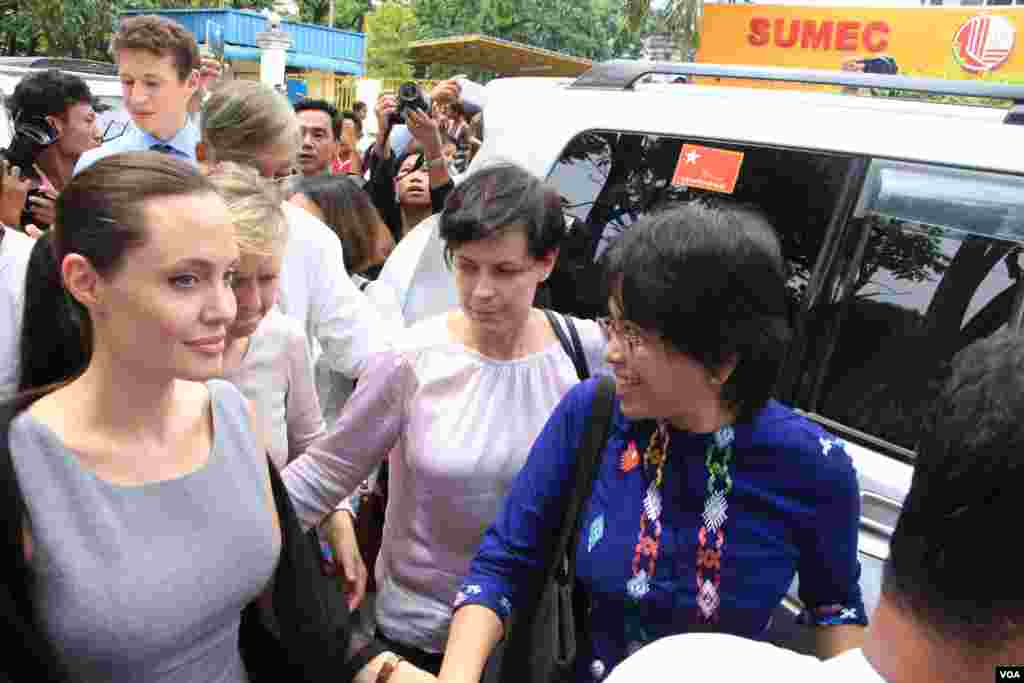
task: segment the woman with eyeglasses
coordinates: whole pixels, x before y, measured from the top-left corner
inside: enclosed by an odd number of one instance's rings
[[[761,636],[797,573],[807,620],[818,627],[819,654],[827,656],[859,645],[866,622],[858,579],[857,539],[859,502],[857,476],[842,442],[770,397],[789,338],[784,267],[776,234],[764,218],[752,209],[697,201],[650,217],[632,227],[611,249],[607,261],[610,290],[607,358],[617,381],[611,425],[591,497],[582,508],[575,569],[586,627],[575,669],[575,681],[600,681],[624,658],[647,643],[670,634],[710,630],[750,637]],[[440,679],[445,683],[477,683],[487,659],[522,600],[534,572],[548,565],[543,541],[560,527],[559,502],[571,494],[577,448],[585,431],[597,384],[591,380],[570,390],[542,431],[460,588]]]

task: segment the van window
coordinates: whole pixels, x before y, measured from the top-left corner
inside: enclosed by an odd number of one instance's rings
[[[871,165],[858,206],[843,235],[840,257],[830,264],[815,301],[811,301],[801,342],[801,362],[794,393],[797,406],[891,445],[895,453],[907,456],[914,449],[927,405],[941,382],[943,367],[959,351],[975,341],[1007,329],[1019,330],[1024,304],[1020,255],[1024,241],[1024,179],[1014,176],[876,160]]]
[[[739,144],[620,132],[586,132],[571,141],[553,167],[547,180],[561,194],[570,232],[551,280],[553,308],[584,317],[605,315],[606,303],[598,260],[608,245],[641,218],[678,202],[687,202],[705,194],[719,194],[705,190],[672,185],[672,180],[684,143],[744,153],[734,192],[720,196],[761,208],[778,232],[790,271],[789,286],[793,313],[798,310],[836,208],[837,200],[852,158],[804,151],[775,149]]]

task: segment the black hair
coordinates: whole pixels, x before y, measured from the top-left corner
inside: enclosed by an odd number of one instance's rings
[[[80,370],[87,364],[88,358],[82,343],[81,317],[64,290],[52,243],[53,231],[47,231],[33,246],[27,266],[25,288],[24,317],[21,330],[19,349],[19,392],[50,386],[67,379],[69,369]]]
[[[344,120],[351,120],[355,127],[358,136],[361,137],[363,132],[363,125],[361,119],[352,111],[345,110],[341,113],[342,125],[343,125]],[[340,131],[338,136],[340,140]]]
[[[306,111],[321,111],[328,115],[335,141],[341,139],[343,120],[335,106],[324,100],[314,99],[306,99],[295,104],[294,109],[297,114]]]
[[[342,243],[346,265],[351,272],[357,273],[364,269],[374,254],[374,238],[383,222],[369,194],[348,176],[296,175],[291,178],[288,184],[287,197],[300,193],[320,208],[324,216],[324,223],[337,234]]]
[[[353,112],[360,111],[367,111],[367,106],[365,102],[357,101],[353,103],[352,110]]]
[[[81,103],[93,104],[94,98],[86,82],[80,77],[62,72],[56,69],[29,74],[20,81],[7,101],[7,107],[13,120],[25,118],[40,118],[48,116],[64,116],[70,108]]]
[[[785,268],[777,235],[767,220],[757,209],[721,200],[705,198],[670,207],[640,220],[612,245],[604,257],[610,296],[615,300],[623,318],[664,338],[670,345],[712,370],[736,360],[737,366],[723,386],[722,396],[743,422],[752,418],[771,396],[791,334],[788,322]]]
[[[440,220],[440,235],[445,242],[446,258],[451,261],[453,251],[465,243],[491,238],[510,228],[522,226],[525,230],[528,253],[536,259],[549,254],[560,245],[567,233],[560,196],[555,191],[526,170],[511,164],[496,164],[477,171],[459,185],[448,195]]]
[[[942,387],[929,409],[920,435],[911,486],[893,535],[883,577],[882,595],[932,633],[975,654],[994,654],[1024,632],[1024,585],[1014,557],[1011,526],[1020,509],[1020,493],[1024,488],[1024,340],[1020,333],[1002,333],[976,342],[956,355],[942,374]]]

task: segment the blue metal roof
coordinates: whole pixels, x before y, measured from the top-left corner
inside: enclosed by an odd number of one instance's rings
[[[305,53],[301,53],[289,50],[286,54],[286,65],[299,68],[358,75],[362,75],[363,71],[361,64],[331,59]],[[225,56],[228,60],[247,61],[260,61],[260,52],[258,48],[225,44]]]
[[[281,27],[292,39],[293,43],[288,55],[288,65],[305,68],[328,70],[359,75],[364,74],[364,52],[366,37],[363,33],[335,29],[322,26],[282,21]],[[226,47],[226,56],[235,59],[253,59],[242,55],[253,55],[247,48],[256,49],[256,34],[267,29],[265,16],[253,11],[222,9],[180,10],[125,10],[121,15],[155,14],[177,21],[193,34],[200,43],[206,42],[207,22],[212,21],[221,26]],[[257,49],[254,59],[259,59]],[[232,52],[239,56],[231,57]]]

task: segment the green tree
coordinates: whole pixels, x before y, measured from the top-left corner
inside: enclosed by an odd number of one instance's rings
[[[663,7],[655,8],[662,3],[653,0],[625,0],[624,5],[627,26],[630,30],[637,31],[641,29],[646,21],[653,16],[657,22],[657,29],[666,31],[674,35],[679,46],[695,48],[699,46],[700,32],[703,15],[703,0],[669,0]]]
[[[633,44],[639,45],[636,33],[627,30],[622,5],[617,0],[414,0],[419,38],[425,39],[477,33],[598,60],[621,56]]]
[[[272,6],[272,0],[170,0],[22,0],[0,0],[0,51],[9,55],[40,55],[109,61],[108,46],[117,19],[122,11],[134,9],[148,10],[217,7],[260,9]]]
[[[333,0],[335,7],[335,13],[334,28],[359,31],[364,31],[364,17],[373,10],[373,0]],[[327,24],[332,0],[300,0],[299,4],[300,8],[299,21],[314,24]]]
[[[409,61],[409,44],[417,38],[417,18],[413,8],[406,4],[395,1],[385,1],[372,12],[366,15],[367,52],[366,63],[368,75],[373,78],[409,79],[413,74],[413,68]]]
[[[271,0],[23,0],[0,0],[0,51],[5,54],[30,55],[42,54],[48,56],[104,60],[110,60],[108,49],[118,16],[126,9],[198,9],[206,7],[227,7],[235,9],[260,9],[273,5]]]

